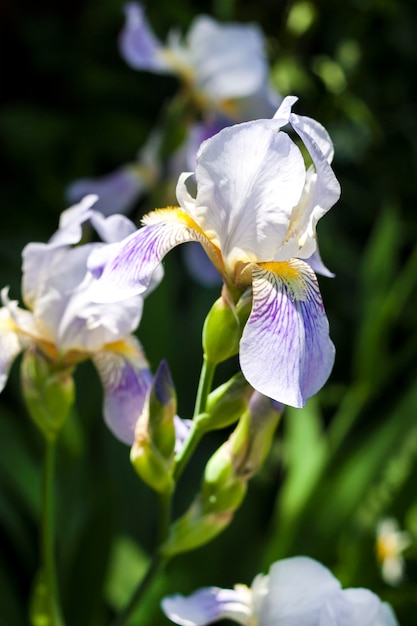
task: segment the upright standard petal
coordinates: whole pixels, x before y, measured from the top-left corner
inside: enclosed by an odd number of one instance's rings
[[[163,47],[152,31],[145,17],[144,10],[140,4],[135,2],[129,2],[125,7],[126,22],[120,35],[119,45],[121,54],[124,59],[133,69],[146,70],[158,73],[171,73],[171,68],[165,60],[162,53]]]
[[[211,99],[216,100],[245,97],[256,92],[266,80],[267,72],[267,64],[262,33],[256,25],[250,24],[221,24],[207,16],[200,16],[195,20],[190,29],[188,39],[191,59],[195,72],[196,86],[207,94]]]
[[[197,159],[196,177],[198,188],[192,215],[211,241],[221,249],[224,261],[228,268],[233,268],[237,262],[272,261],[277,249],[285,239],[293,208],[299,200],[305,183],[305,165],[300,151],[287,134],[278,132],[280,126],[277,120],[259,120],[226,128],[202,144]]]
[[[178,594],[164,598],[161,603],[163,611],[171,621],[182,626],[204,626],[223,619],[231,619],[244,626],[251,624],[251,613],[250,592],[244,586],[233,590],[214,587],[208,587],[199,590],[187,597]]]
[[[120,440],[128,445],[132,445],[134,441],[135,428],[137,420],[142,411],[147,394],[152,382],[152,376],[140,345],[134,337],[129,337],[128,339],[107,345],[104,350],[98,353],[93,357],[93,361],[99,373],[104,389],[104,405],[103,410],[105,422],[114,435]]]
[[[252,312],[244,329],[240,345],[240,363],[244,376],[253,387],[265,395],[290,406],[302,407],[308,398],[316,393],[325,383],[333,366],[335,350],[329,336],[329,325],[323,306],[317,280],[311,268],[304,262],[293,259],[287,263],[277,263],[265,264],[263,268],[255,266],[253,270],[253,299]]]

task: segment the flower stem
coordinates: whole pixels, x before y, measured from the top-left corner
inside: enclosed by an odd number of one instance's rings
[[[58,596],[58,591],[54,547],[55,540],[54,525],[54,500],[53,495],[55,460],[55,439],[45,438],[45,452],[42,489],[42,516],[41,539],[41,569],[35,581],[31,603],[31,623],[35,626],[41,625],[52,626],[63,626],[64,624]]]
[[[207,360],[207,359],[204,355],[197,394],[194,412],[194,418],[205,411],[207,402],[207,398],[211,388],[216,367],[216,364]]]
[[[116,618],[112,623],[111,626],[125,626],[128,622],[128,620],[139,603],[144,596],[151,584],[158,574],[161,573],[167,562],[167,558],[162,556],[157,552],[150,564],[147,571],[125,609]]]

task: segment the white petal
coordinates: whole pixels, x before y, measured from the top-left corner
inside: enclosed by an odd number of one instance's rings
[[[191,60],[195,70],[197,88],[201,89],[211,98],[215,100],[244,97],[256,92],[265,81],[267,73],[267,64],[262,33],[256,25],[230,24],[221,24],[206,16],[200,16],[194,22],[189,32],[188,39]]]
[[[356,588],[358,589],[347,589],[343,591],[343,595],[348,599],[353,611],[352,622],[355,626],[395,626],[397,623],[393,613],[387,605],[381,602],[379,598],[373,593],[366,589]]]
[[[238,261],[270,261],[285,238],[293,207],[299,200],[304,186],[305,174],[304,161],[299,150],[286,134],[278,132],[279,124],[274,120],[259,120],[227,128],[202,144],[197,159],[196,179],[198,188],[193,217],[209,238],[221,249],[226,265],[232,267]]]
[[[268,593],[261,602],[258,619],[261,626],[274,626],[278,624],[284,626],[314,626],[319,624],[319,617],[326,598],[340,591],[340,584],[330,571],[318,562],[306,557],[294,557],[275,562],[271,567],[269,573],[269,589]]]
[[[302,261],[293,260],[290,264],[284,264],[281,275],[258,268],[253,269],[253,303],[251,315],[244,329],[240,345],[240,363],[244,376],[253,387],[265,395],[284,404],[297,407],[303,406],[308,398],[318,391],[324,384],[330,374],[334,360],[334,347],[329,337],[329,328],[316,278],[310,267]]]
[[[8,309],[2,306],[0,309],[0,392],[2,391],[6,383],[11,365],[16,357],[23,348],[23,343],[18,333],[15,329],[15,325]]]

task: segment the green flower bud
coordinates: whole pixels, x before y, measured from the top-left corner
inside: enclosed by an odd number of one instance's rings
[[[208,314],[205,320],[202,333],[202,343],[205,356],[208,361],[214,364],[218,364],[224,361],[238,353],[240,339],[242,332],[242,328],[240,322],[233,304],[229,303],[222,295],[213,305]]]
[[[241,373],[238,373],[225,383],[221,385],[209,394],[206,406],[205,413],[196,418],[196,424],[205,432],[216,429],[224,428],[236,422],[247,409],[249,399],[252,393],[252,389],[246,381]]]
[[[55,439],[66,421],[74,402],[75,393],[74,382],[72,375],[72,368],[64,367],[54,363],[34,348],[25,352],[22,361],[21,372],[23,396],[30,415],[45,437],[51,442]]]
[[[176,411],[176,394],[167,363],[163,361],[156,372],[152,386],[149,392],[142,412],[136,424],[135,439],[130,456],[132,464],[139,475],[151,488],[160,493],[170,493],[174,488],[173,473],[174,450],[176,440],[174,418]]]

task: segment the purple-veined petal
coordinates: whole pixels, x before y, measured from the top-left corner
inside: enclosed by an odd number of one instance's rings
[[[195,72],[196,86],[206,93],[211,99],[216,100],[243,97],[251,94],[258,90],[265,81],[267,73],[267,64],[262,33],[256,25],[244,24],[221,24],[207,16],[201,16],[196,19],[191,27],[187,38],[189,46],[191,59]]]
[[[187,597],[178,594],[164,598],[161,603],[163,611],[171,621],[182,626],[205,626],[221,619],[231,619],[244,626],[251,623],[251,615],[250,594],[249,590],[240,588],[236,589],[223,589],[215,587],[209,587],[200,589]]]
[[[98,278],[93,296],[96,301],[107,302],[120,300],[135,294],[142,293],[147,289],[154,273],[167,253],[176,246],[187,241],[200,241],[205,247],[212,248],[210,243],[192,219],[182,209],[162,209],[148,214],[143,220],[144,226],[120,244],[116,244],[115,253],[110,258],[99,250],[97,254],[93,253],[89,258],[88,265],[93,274]]]
[[[286,236],[292,210],[300,198],[305,183],[305,165],[300,151],[286,133],[279,132],[279,122],[275,120],[259,120],[226,128],[203,143],[198,154],[196,172],[197,194],[192,215],[211,241],[221,249],[226,266],[232,269],[236,262],[271,261]],[[183,198],[177,195],[180,204]]]
[[[105,349],[94,356],[93,361],[99,373],[104,390],[104,402],[103,409],[105,422],[114,435],[123,442],[131,446],[134,442],[135,428],[137,420],[142,411],[147,394],[152,382],[152,376],[140,345],[134,337],[129,337],[128,339],[108,345]]]
[[[244,376],[253,387],[265,395],[290,406],[300,407],[325,384],[333,366],[335,350],[329,336],[329,325],[323,306],[317,280],[311,268],[304,262],[294,259],[287,263],[279,264],[271,264],[271,271],[258,267],[253,268],[253,302],[251,315],[244,329],[240,345],[240,363]]]
[[[130,2],[125,5],[125,12],[126,20],[120,36],[119,42],[120,52],[125,61],[134,69],[145,70],[158,73],[163,73],[172,71],[162,55],[163,47],[161,43],[156,37],[150,27],[145,17],[143,7],[138,3],[134,2]]]
[[[19,335],[16,331],[16,327],[8,309],[5,307],[1,307],[0,310],[0,393],[3,389],[7,380],[10,368],[14,360],[24,347],[21,339]]]
[[[135,203],[146,189],[146,184],[139,174],[139,170],[129,167],[123,167],[102,177],[96,178],[84,178],[76,180],[69,185],[66,190],[66,196],[70,202],[76,202],[88,194],[96,194],[98,199],[95,205],[95,210],[107,216],[115,213],[128,213]]]

